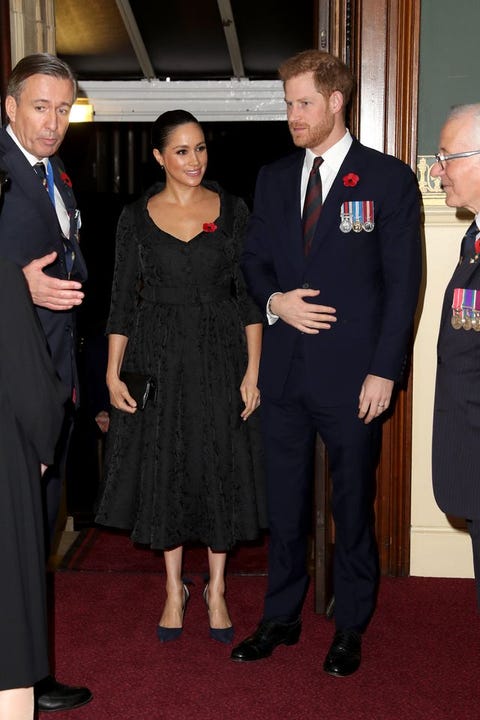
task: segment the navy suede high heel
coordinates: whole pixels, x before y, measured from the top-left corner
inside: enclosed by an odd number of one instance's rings
[[[172,641],[178,639],[181,635],[183,630],[183,626],[176,628],[170,628],[159,625],[157,627],[157,635],[161,643],[162,642],[167,642]],[[183,587],[184,601],[182,611],[182,623],[184,618],[186,609],[187,603],[190,597],[189,591],[186,585],[184,583]]]
[[[217,641],[225,644],[229,644],[233,642],[234,634],[234,629],[233,625],[229,627],[223,628],[214,628],[210,625],[209,629],[209,633],[211,638]],[[205,586],[203,593],[203,597],[208,611],[209,611],[209,606],[207,597],[208,593],[208,582]]]

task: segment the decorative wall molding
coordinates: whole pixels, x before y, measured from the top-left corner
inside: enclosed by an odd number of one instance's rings
[[[107,82],[87,81],[80,83],[80,94],[90,98],[94,107],[94,121],[141,121],[152,122],[164,111],[180,108],[190,111],[201,121],[284,121],[286,116],[282,83],[278,80],[266,81],[237,80],[233,79],[228,81],[170,81],[166,80],[114,81]]]
[[[416,167],[419,187],[423,197],[424,204],[434,205],[444,205],[445,201],[445,194],[441,187],[441,183],[440,178],[431,177],[431,169],[436,162],[434,155],[418,155]]]

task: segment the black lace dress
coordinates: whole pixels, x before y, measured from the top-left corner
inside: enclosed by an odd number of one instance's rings
[[[239,417],[243,407],[239,389],[247,364],[245,326],[263,321],[259,309],[247,295],[238,262],[249,212],[243,201],[223,192],[216,184],[205,184],[220,194],[221,214],[212,226],[186,243],[157,228],[146,209],[148,198],[163,187],[155,185],[141,200],[125,208],[119,220],[111,310],[106,332],[129,337],[122,369],[151,374],[157,379],[156,400],[132,415],[113,409],[107,443],[104,481],[97,508],[96,522],[109,526],[132,529],[132,540],[165,550],[190,541],[202,543],[223,552],[239,541],[253,539],[265,524],[264,481],[257,412],[245,422]]]

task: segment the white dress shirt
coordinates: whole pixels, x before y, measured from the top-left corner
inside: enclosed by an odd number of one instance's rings
[[[320,166],[319,170],[322,183],[322,203],[324,203],[343,162],[351,146],[353,139],[349,131],[347,129],[345,135],[335,144],[322,154],[323,162]],[[307,147],[302,170],[300,199],[299,199],[301,212],[302,214],[309,176],[316,155]],[[272,313],[269,308],[271,299],[281,292],[274,292],[268,299],[266,309],[267,320],[270,326],[278,320],[278,316]]]
[[[69,238],[70,232],[70,219],[62,198],[56,186],[55,187],[55,208],[57,216],[63,235],[67,238]],[[5,130],[11,137],[17,145],[32,167],[40,160],[38,158],[27,151],[20,143],[14,132],[10,125],[8,125]],[[40,159],[44,164],[45,168],[49,158],[45,157]]]

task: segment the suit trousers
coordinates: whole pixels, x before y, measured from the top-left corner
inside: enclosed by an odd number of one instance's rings
[[[64,490],[66,467],[69,446],[73,425],[74,410],[72,404],[68,403],[60,435],[55,450],[54,464],[48,467],[42,478],[42,493],[44,517],[45,543],[46,557],[48,558],[51,551],[55,549],[54,546],[60,507]]]
[[[352,629],[363,633],[374,610],[378,581],[378,557],[374,528],[375,468],[378,460],[380,425],[377,419],[367,425],[358,418],[358,397],[352,397],[352,405],[337,407],[322,406],[321,400],[312,396],[302,357],[294,357],[281,401],[272,400],[262,394],[261,413],[266,459],[268,513],[270,534],[268,586],[264,606],[264,620],[291,621],[299,616],[308,586],[307,561],[308,535],[312,526],[312,488],[315,435],[319,433],[327,449],[332,483],[332,512],[335,524],[334,584],[335,602],[335,620],[337,629]]]

